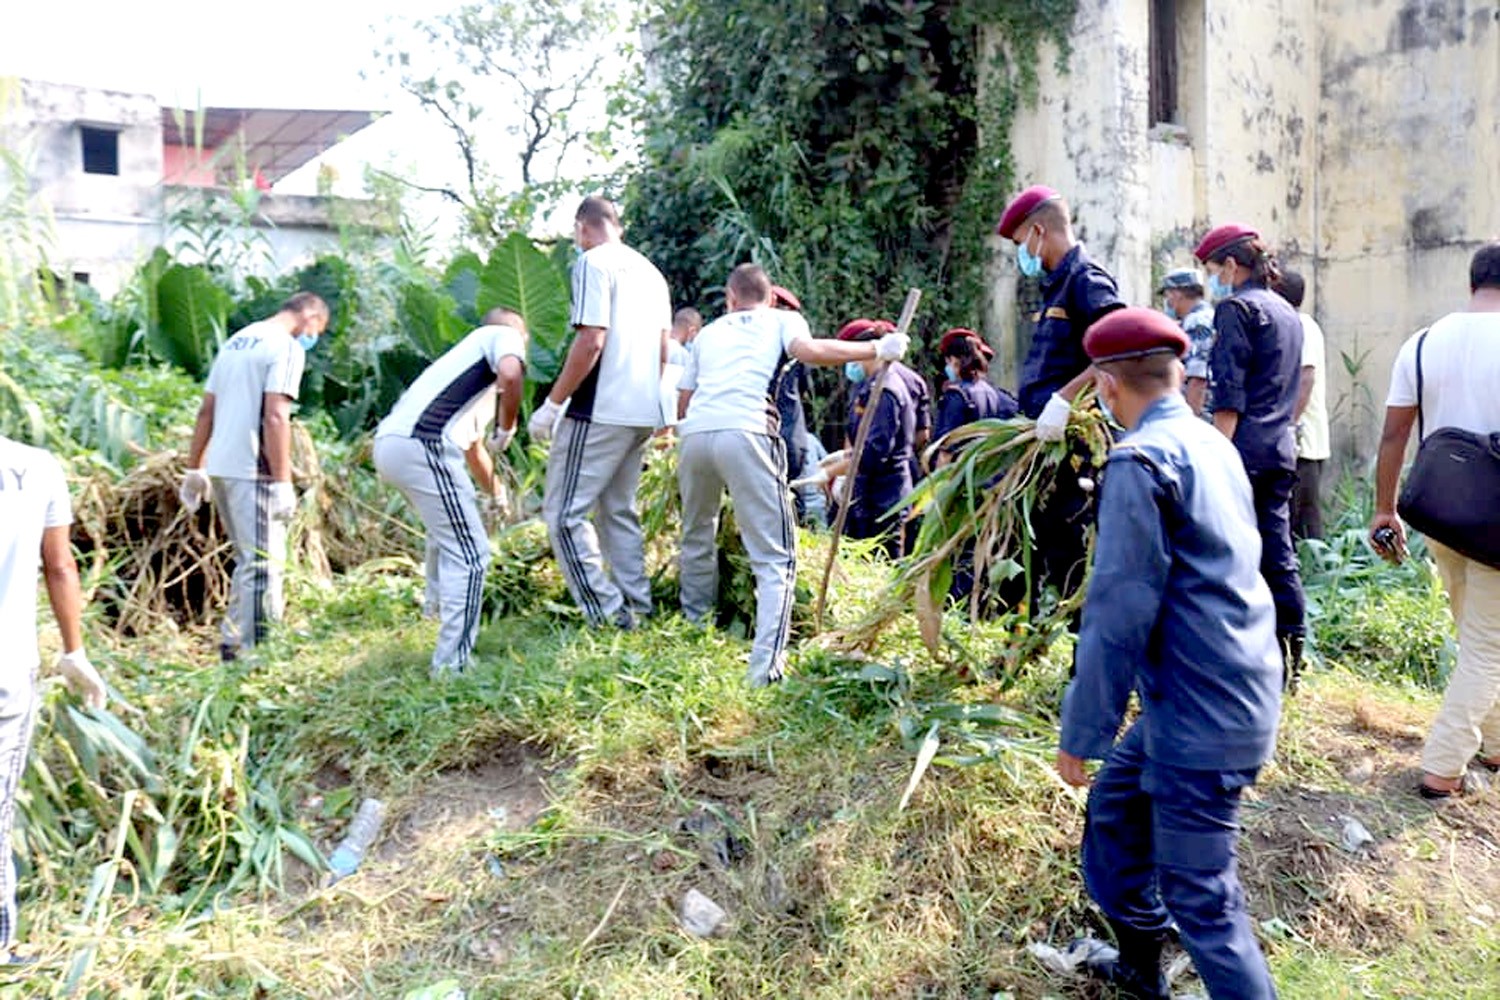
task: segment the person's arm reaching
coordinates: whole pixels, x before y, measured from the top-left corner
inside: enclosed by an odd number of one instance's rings
[[[1398,487],[1408,441],[1418,412],[1416,406],[1388,406],[1378,453],[1375,482],[1375,507],[1369,530],[1373,544],[1375,532],[1388,527],[1394,531],[1394,546],[1374,545],[1381,555],[1394,562],[1399,562],[1406,556],[1406,540],[1405,529],[1396,512]]]
[[[1317,370],[1314,366],[1302,365],[1298,397],[1294,408],[1293,423],[1301,422],[1300,421],[1308,405],[1317,376]]]
[[[481,490],[492,496],[498,495],[499,483],[490,454],[482,439],[477,439],[465,452],[466,463],[472,477]]]
[[[197,412],[193,434],[190,445],[187,463],[188,468],[194,470],[201,469],[206,449],[211,439],[214,425],[215,407],[215,395],[206,391]]]
[[[59,629],[64,652],[57,661],[57,669],[88,707],[96,710],[104,708],[107,697],[105,685],[97,672],[89,662],[83,649],[82,616],[83,601],[77,568],[72,552],[69,525],[45,528],[42,539],[41,558],[48,598]]]
[[[263,397],[262,438],[261,445],[272,482],[290,484],[292,477],[290,416],[292,400],[290,396],[278,393],[265,393]]]

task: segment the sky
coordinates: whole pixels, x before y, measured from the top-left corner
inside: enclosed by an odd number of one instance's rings
[[[75,0],[66,6],[66,20],[45,4],[12,5],[0,36],[0,74],[110,89],[152,93],[166,105],[371,110],[388,114],[333,150],[278,183],[277,192],[315,193],[318,163],[326,159],[338,172],[337,194],[361,195],[364,164],[371,163],[430,186],[453,184],[461,175],[461,164],[449,132],[384,74],[375,50],[391,33],[417,44],[407,25],[412,19],[438,15],[456,6],[456,0],[360,0],[359,4],[316,0],[256,0],[231,6],[215,0],[135,0]],[[414,211],[441,211],[435,199],[408,203]],[[503,129],[504,108],[495,110],[495,121],[480,121],[492,130]]]

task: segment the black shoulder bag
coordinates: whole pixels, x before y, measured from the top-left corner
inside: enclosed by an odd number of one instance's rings
[[[1424,436],[1422,353],[1427,331],[1421,333],[1416,348],[1419,448],[1398,500],[1398,513],[1412,528],[1465,556],[1500,570],[1500,433],[1481,434],[1450,427],[1436,429],[1431,436]]]

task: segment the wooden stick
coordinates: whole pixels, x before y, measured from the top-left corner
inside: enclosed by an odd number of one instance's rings
[[[846,482],[845,495],[835,519],[828,560],[825,566],[815,607],[814,633],[822,630],[827,595],[854,490],[859,464],[888,375],[891,362],[881,362],[863,415],[854,440]],[[909,289],[895,332],[904,334],[908,332],[921,297],[921,289],[913,287]]]

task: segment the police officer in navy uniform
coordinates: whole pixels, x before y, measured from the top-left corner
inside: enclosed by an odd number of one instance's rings
[[[1074,234],[1068,207],[1056,190],[1038,184],[1020,193],[1005,209],[995,231],[1016,244],[1018,269],[1028,278],[1039,278],[1043,297],[1028,353],[1022,364],[1018,396],[1021,412],[1037,421],[1036,437],[1043,441],[1063,441],[1072,401],[1091,379],[1089,362],[1082,345],[1084,334],[1095,321],[1124,305],[1113,277],[1090,257]],[[1078,485],[1088,466],[1082,465],[1079,471],[1062,473],[1046,503],[1032,513],[1040,569],[1037,585],[1051,582],[1064,592],[1082,580],[1086,555],[1084,530],[1092,519],[1090,495]]]
[[[786,468],[788,479],[794,479],[802,475],[807,457],[807,427],[803,396],[808,387],[807,368],[796,359],[786,356],[778,369],[771,391],[779,416],[780,435],[786,448]],[[772,285],[772,308],[801,313],[801,304],[796,295],[782,286]],[[800,492],[793,491],[793,497],[797,515],[800,521],[806,513]]]
[[[912,393],[912,381],[921,379],[899,362],[891,362],[857,469],[848,470],[845,500],[850,506],[845,522],[845,534],[851,538],[882,538],[885,551],[894,558],[901,555],[905,541],[907,519],[905,510],[886,514],[912,492],[915,479],[920,400]],[[846,363],[845,374],[855,384],[849,405],[845,450],[850,460],[860,424],[869,406],[879,362],[872,360]],[[846,324],[836,336],[845,341],[877,340],[895,328],[885,320],[856,319]]]
[[[1259,571],[1260,540],[1251,486],[1235,447],[1193,413],[1180,393],[1189,338],[1173,321],[1155,310],[1132,308],[1112,313],[1089,330],[1084,346],[1094,361],[1099,394],[1128,432],[1109,452],[1099,503],[1097,545],[1078,644],[1077,671],[1065,694],[1057,769],[1075,787],[1091,784],[1083,762],[1103,758],[1089,795],[1082,864],[1087,889],[1107,918],[1119,944],[1119,960],[1093,970],[1138,1000],[1166,1000],[1170,995],[1160,965],[1162,947],[1172,923],[1213,1000],[1266,1000],[1277,995],[1245,909],[1235,858],[1239,798],[1273,750],[1280,709],[1280,664],[1272,596]],[[1140,716],[1116,742],[1133,691],[1140,697]]]
[[[939,342],[938,353],[944,362],[945,381],[938,401],[934,438],[940,440],[954,429],[983,419],[1008,419],[1015,416],[1019,409],[1015,396],[993,385],[987,378],[989,364],[995,352],[973,331],[965,328],[954,328],[945,332]],[[945,448],[933,463],[940,466],[953,453],[953,449]]]
[[[1218,301],[1214,314],[1215,340],[1210,359],[1214,425],[1233,441],[1242,458],[1252,486],[1262,542],[1261,570],[1276,601],[1278,634],[1286,670],[1285,679],[1293,690],[1301,670],[1305,629],[1305,602],[1291,530],[1291,499],[1296,483],[1295,412],[1301,381],[1303,327],[1295,308],[1268,287],[1280,278],[1278,264],[1255,230],[1234,223],[1216,227],[1205,235],[1194,252],[1210,273],[1209,291]]]

